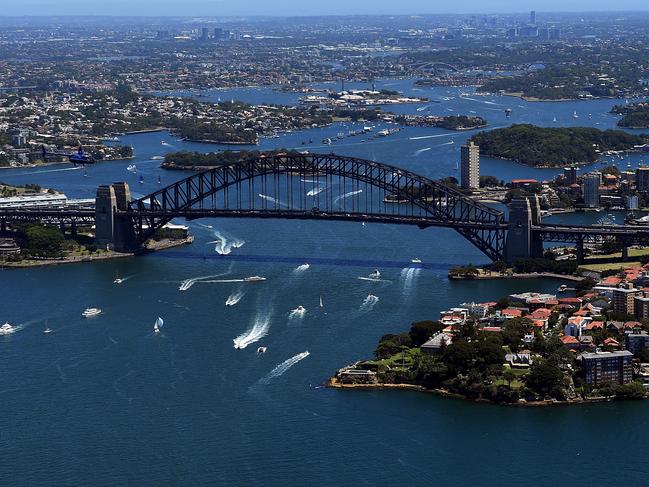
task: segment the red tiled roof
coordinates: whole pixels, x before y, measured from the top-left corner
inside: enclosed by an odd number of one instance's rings
[[[522,311],[518,309],[510,308],[508,308],[501,311],[502,315],[507,316],[517,317],[521,317],[522,315]]]
[[[559,339],[565,344],[577,344],[580,342],[579,341],[576,337],[570,336],[564,336]]]
[[[602,322],[597,321],[593,321],[589,323],[588,324],[586,327],[588,330],[598,329],[597,328],[603,329],[604,327],[604,323]]]
[[[603,343],[608,346],[619,346],[619,342],[618,341],[614,339],[609,337],[610,338],[606,338]]]

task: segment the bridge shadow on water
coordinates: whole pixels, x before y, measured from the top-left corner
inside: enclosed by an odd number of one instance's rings
[[[157,258],[180,259],[210,260],[215,259],[229,262],[236,261],[244,262],[265,263],[295,264],[300,265],[306,263],[313,265],[352,267],[387,268],[419,268],[431,270],[447,271],[458,264],[444,263],[414,263],[410,261],[400,261],[369,259],[320,258],[303,256],[304,257],[270,256],[250,254],[231,254],[227,255],[213,254],[208,254],[185,252],[181,253],[175,252],[162,252],[162,253],[149,254]]]

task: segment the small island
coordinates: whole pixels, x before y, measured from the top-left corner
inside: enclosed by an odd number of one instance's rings
[[[611,113],[623,115],[617,123],[618,126],[626,128],[633,128],[640,129],[649,128],[649,102],[641,102],[628,105],[615,105],[611,111]]]
[[[403,126],[416,127],[437,127],[449,130],[455,130],[460,131],[486,127],[487,123],[485,119],[479,116],[454,115],[446,116],[441,116],[431,115],[425,116],[403,115],[396,118],[395,121]]]
[[[510,160],[533,167],[559,167],[591,163],[597,161],[600,155],[608,151],[635,151],[648,142],[648,137],[644,135],[634,135],[618,130],[602,130],[586,127],[570,127],[552,128],[535,126],[530,124],[521,124],[479,133],[470,139],[480,147],[481,153],[487,156]]]

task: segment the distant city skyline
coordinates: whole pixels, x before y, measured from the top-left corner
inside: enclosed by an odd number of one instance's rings
[[[530,10],[546,12],[631,11],[649,10],[649,4],[644,0],[619,0],[613,4],[599,0],[574,0],[567,2],[560,0],[547,0],[543,2],[528,0],[513,2],[509,0],[497,0],[489,2],[483,2],[476,0],[466,0],[441,4],[427,0],[404,0],[397,2],[382,0],[330,0],[326,2],[296,4],[295,0],[252,0],[235,2],[231,0],[115,0],[108,2],[92,0],[23,0],[3,5],[0,16],[59,15],[169,16],[264,16],[378,14],[450,14],[523,13]]]

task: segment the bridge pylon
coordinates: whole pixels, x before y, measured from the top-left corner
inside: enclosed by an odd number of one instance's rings
[[[543,253],[543,243],[541,239],[535,236],[532,230],[532,226],[541,224],[541,214],[539,198],[535,196],[532,198],[525,197],[513,199],[509,206],[509,219],[507,237],[505,249],[505,256],[507,263],[513,264],[515,260],[522,258],[542,257]]]
[[[104,185],[97,188],[95,210],[96,214],[95,231],[95,241],[97,246],[120,252],[132,251],[136,249],[132,218],[125,214],[129,208],[131,197],[129,185],[123,181],[109,185]]]

